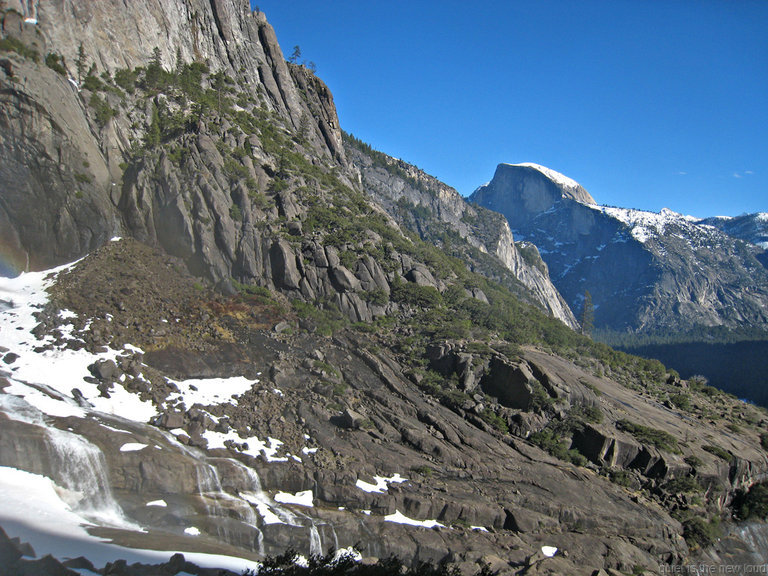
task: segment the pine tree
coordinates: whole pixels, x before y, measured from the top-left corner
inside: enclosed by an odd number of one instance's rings
[[[295,45],[291,57],[289,58],[289,62],[295,64],[301,57],[302,53],[299,45]]]
[[[160,68],[162,67],[161,54],[159,47],[155,46],[153,50],[152,57],[150,61],[150,65],[154,67]]]
[[[85,71],[87,63],[84,48],[81,41],[78,48],[78,53],[76,61],[76,67],[78,78],[77,77],[78,84],[82,83],[83,75]]]
[[[584,295],[583,307],[581,319],[581,333],[590,337],[594,326],[594,306],[590,292],[587,290]]]

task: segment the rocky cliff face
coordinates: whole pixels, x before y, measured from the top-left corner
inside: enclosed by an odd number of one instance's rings
[[[286,64],[273,31],[262,14],[250,12],[247,2],[134,2],[117,5],[107,2],[59,2],[34,3],[34,11],[25,3],[2,11],[3,36],[15,39],[21,49],[4,53],[1,151],[4,191],[0,206],[4,245],[16,269],[38,268],[77,257],[98,246],[112,236],[126,232],[162,242],[169,235],[157,230],[155,212],[168,211],[167,196],[179,190],[160,189],[142,177],[143,170],[159,171],[162,180],[178,182],[181,177],[159,149],[154,158],[139,158],[136,150],[166,143],[176,136],[195,140],[196,151],[181,170],[208,174],[206,203],[222,210],[215,215],[220,227],[215,235],[190,228],[199,217],[188,209],[176,217],[188,224],[187,236],[176,239],[172,251],[194,253],[205,268],[205,274],[216,281],[230,277],[237,256],[235,230],[241,226],[228,215],[233,202],[226,179],[219,174],[224,160],[213,144],[243,106],[230,101],[246,90],[252,99],[239,103],[275,118],[278,131],[301,131],[304,153],[331,163],[344,157],[332,96],[324,84],[305,69]],[[243,176],[255,181],[255,191],[263,193],[268,170],[274,169],[275,159],[264,151],[258,135],[241,133],[228,140],[261,152],[243,162]],[[196,62],[206,62],[206,75],[188,75],[187,91],[175,89],[165,80],[134,88],[134,83],[154,58],[154,79]],[[155,110],[188,116],[181,134],[167,132],[147,146],[146,133]],[[200,116],[200,98],[190,98],[192,87],[199,96],[201,90],[214,90],[217,108],[214,122],[198,125],[191,115]],[[255,141],[245,144],[245,136],[255,136]],[[21,16],[34,13],[34,21]]]
[[[712,226],[720,230],[733,238],[739,239],[754,245],[764,251],[756,253],[757,258],[764,266],[768,267],[768,213],[763,213],[747,214],[736,217],[714,217],[701,220],[699,224],[707,226]]]
[[[495,256],[499,263],[512,273],[513,277],[532,293],[536,303],[568,326],[578,329],[578,323],[562,297],[551,283],[546,266],[533,248],[526,253],[531,255],[527,260],[516,245],[508,223],[498,213],[470,204],[453,189],[413,166],[362,146],[351,138],[346,157],[359,170],[364,187],[374,200],[402,225],[418,234],[423,239],[443,245],[444,249],[460,251],[460,257],[470,262],[472,267],[493,278],[499,278],[504,275],[482,256],[488,255]],[[453,235],[450,241],[440,240],[447,233]],[[455,246],[456,241],[466,246]]]
[[[765,309],[768,293],[763,288],[768,277],[755,257],[756,253],[710,226],[702,226],[690,218],[665,210],[658,214],[627,209],[600,207],[582,192],[574,194],[575,187],[561,175],[526,165],[501,164],[490,183],[478,189],[470,199],[476,203],[505,214],[515,235],[537,245],[550,270],[554,283],[574,310],[581,311],[585,292],[590,291],[595,308],[595,325],[609,330],[650,332],[684,331],[697,326],[754,327],[764,330],[768,325]]]

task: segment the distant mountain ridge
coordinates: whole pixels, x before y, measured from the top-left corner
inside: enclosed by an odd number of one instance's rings
[[[745,214],[734,217],[725,217],[721,216],[708,218],[699,221],[698,224],[712,226],[735,238],[741,239],[768,251],[768,213],[764,212],[757,212],[759,213]]]
[[[746,244],[735,237],[738,233],[759,243],[761,218],[757,215],[738,219],[718,219],[700,220],[665,209],[659,213],[597,205],[591,197],[570,179],[554,171],[527,165],[500,164],[491,182],[477,189],[470,197],[470,201],[505,214],[516,237],[535,243],[548,266],[555,285],[578,316],[586,292],[590,292],[595,310],[595,328],[612,331],[646,333],[690,330],[700,326],[768,329],[768,272],[758,259],[764,251],[757,245]]]

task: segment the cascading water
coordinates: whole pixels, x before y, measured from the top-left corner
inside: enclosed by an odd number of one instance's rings
[[[206,509],[207,516],[215,520],[217,536],[224,541],[246,545],[263,555],[264,552],[263,542],[264,538],[259,525],[259,517],[248,502],[241,498],[231,495],[224,490],[217,469],[206,461],[196,467],[198,490]]]
[[[115,500],[111,490],[104,457],[101,450],[81,436],[49,427],[46,431],[52,472],[56,483],[63,489],[62,498],[75,510],[85,517],[106,525],[123,528],[132,526]]]
[[[96,524],[131,530],[141,530],[141,527],[127,519],[122,509],[113,496],[109,480],[105,458],[100,449],[78,434],[62,430],[48,424],[40,411],[20,398],[5,394],[0,396],[0,409],[9,419],[32,425],[44,431],[45,447],[39,446],[36,454],[25,453],[25,461],[39,463],[40,469],[35,472],[48,474],[56,484],[61,498],[73,511]],[[8,463],[20,469],[25,469],[24,462]]]
[[[310,555],[322,555],[323,551],[322,542],[318,529],[313,521],[310,526]]]
[[[329,526],[323,523],[318,525],[313,518],[298,511],[294,512],[277,503],[264,492],[257,472],[236,460],[227,458],[221,460],[221,465],[229,467],[229,473],[235,475],[237,496],[232,495],[224,491],[215,466],[211,466],[205,471],[198,469],[199,484],[208,488],[207,498],[215,497],[220,504],[226,505],[229,510],[234,510],[243,522],[255,528],[257,524],[261,526],[259,532],[259,553],[264,554],[264,531],[285,529],[285,527],[308,530],[308,555],[321,555],[323,551],[323,539],[319,527]],[[334,529],[330,526],[333,537],[334,548],[338,548],[338,542]],[[258,513],[258,518],[254,511],[254,507]],[[213,462],[219,459],[209,459]],[[221,515],[221,511],[214,513]]]

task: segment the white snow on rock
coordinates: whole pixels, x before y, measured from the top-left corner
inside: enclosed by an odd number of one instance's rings
[[[120,448],[120,452],[129,452],[138,451],[142,450],[148,446],[147,444],[139,443],[124,443]]]
[[[382,493],[387,492],[389,483],[398,483],[407,482],[406,478],[401,477],[399,473],[395,473],[392,477],[386,478],[388,477],[374,476],[375,485],[359,479],[356,482],[356,487],[368,493]]]
[[[185,534],[193,536],[198,536],[201,534],[200,530],[196,527],[189,527],[184,530]]]
[[[285,504],[292,504],[307,507],[313,507],[313,493],[311,489],[293,494],[284,492],[278,492],[273,499],[277,502]]]
[[[573,189],[577,188],[580,186],[578,182],[556,171],[544,166],[538,164],[525,162],[527,163],[511,164],[513,166],[527,167],[532,168],[540,172],[545,176],[556,183],[566,188]]]
[[[157,415],[157,411],[150,401],[141,400],[138,394],[128,392],[122,386],[116,385],[110,391],[110,398],[103,397],[96,384],[84,380],[90,375],[87,367],[98,360],[107,359],[115,361],[124,351],[111,349],[98,354],[92,354],[83,349],[74,350],[63,347],[53,346],[54,338],[49,335],[39,340],[31,331],[39,324],[34,314],[45,306],[49,299],[46,291],[55,281],[57,275],[76,266],[76,262],[46,271],[25,273],[13,278],[0,277],[0,300],[6,304],[0,310],[0,346],[19,356],[9,367],[11,373],[8,378],[11,384],[4,392],[25,398],[31,404],[48,415],[62,417],[71,416],[84,417],[86,410],[74,401],[72,390],[77,388],[95,410],[128,418],[136,421],[145,422]],[[66,325],[58,330],[64,339],[74,339],[72,325]],[[73,312],[63,311],[60,316],[65,319],[74,317]],[[51,349],[40,351],[36,349],[51,344]]]
[[[276,455],[283,442],[277,439],[269,437],[266,442],[261,440],[256,436],[252,436],[244,438],[240,436],[238,432],[233,429],[226,433],[217,432],[213,430],[205,431],[202,435],[207,441],[209,449],[222,448],[227,448],[226,442],[230,440],[239,445],[246,444],[247,448],[239,450],[243,453],[256,458],[261,455],[269,462],[286,462],[288,457],[280,457]],[[170,430],[175,435],[187,433],[182,429]]]
[[[239,376],[240,377],[223,378],[191,379],[178,382],[169,379],[180,391],[167,396],[166,403],[173,403],[180,400],[184,402],[187,408],[191,408],[195,403],[204,406],[209,406],[227,403],[237,405],[236,397],[248,392],[258,381]]]
[[[641,243],[645,243],[650,240],[664,234],[667,226],[674,224],[680,226],[693,226],[698,219],[694,217],[681,214],[665,208],[658,213],[649,211],[605,206],[593,206],[591,207],[627,225],[632,236]]]
[[[436,520],[427,520],[421,521],[408,518],[397,510],[394,514],[386,515],[384,519],[388,522],[429,528],[440,527],[446,527]]]
[[[64,490],[47,477],[8,467],[0,467],[0,522],[10,537],[18,536],[23,542],[29,542],[39,557],[49,554],[59,558],[71,557],[74,549],[97,565],[103,565],[117,558],[124,558],[129,564],[136,563],[153,564],[165,562],[176,550],[149,550],[120,547],[88,533],[85,527],[93,524],[71,510],[61,497]],[[241,573],[247,569],[258,570],[260,563],[235,557],[178,550],[183,553],[186,559],[202,567],[225,568]]]
[[[552,557],[557,553],[558,549],[557,547],[549,546],[542,546],[541,549],[543,555],[547,557]]]
[[[147,507],[163,507],[163,508],[167,507],[167,503],[164,500],[160,499],[161,500],[156,500],[145,503]]]
[[[266,495],[262,493],[250,492],[242,492],[238,495],[251,504],[255,506],[265,525],[278,524],[286,524],[272,509],[273,504]]]

